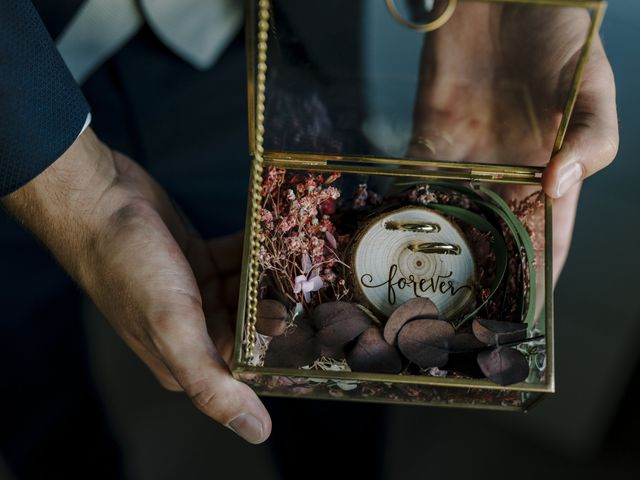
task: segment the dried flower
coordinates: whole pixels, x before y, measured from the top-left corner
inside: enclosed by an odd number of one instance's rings
[[[332,185],[340,176],[339,172],[328,175],[311,173],[303,174],[291,174],[282,169],[268,167],[263,182],[263,204],[260,213],[260,220],[262,225],[260,259],[263,270],[272,272],[279,287],[294,302],[312,302],[312,292],[318,292],[325,286],[331,284],[334,298],[338,299],[346,293],[346,283],[338,283],[339,275],[335,268],[342,263],[339,257],[339,248],[349,240],[348,235],[336,235],[336,229],[330,217],[335,212],[340,194],[340,189]]]
[[[310,301],[310,292],[314,292],[320,290],[324,284],[322,279],[319,275],[317,269],[313,269],[309,255],[305,253],[302,256],[301,262],[304,274],[296,276],[295,280],[294,293],[298,294],[302,292],[305,300],[308,304]]]
[[[353,204],[354,208],[359,209],[365,207],[367,202],[368,196],[367,183],[362,183],[358,185],[358,186],[354,196]]]
[[[332,198],[329,198],[329,199],[323,202],[320,206],[320,208],[323,214],[331,215],[331,214],[335,213],[337,204],[336,200]]]

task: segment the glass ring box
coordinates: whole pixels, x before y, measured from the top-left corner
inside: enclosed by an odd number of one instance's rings
[[[562,146],[593,42],[604,14],[605,2],[571,0],[255,0],[247,2],[249,122],[252,166],[233,374],[260,394],[380,402],[524,410],[555,388],[552,277],[552,202],[541,191],[543,167]]]

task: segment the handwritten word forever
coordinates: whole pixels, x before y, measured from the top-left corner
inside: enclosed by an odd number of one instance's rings
[[[467,289],[471,290],[473,288],[468,285],[463,285],[456,288],[452,280],[447,280],[452,277],[453,271],[446,275],[438,275],[434,277],[416,279],[414,275],[396,278],[398,271],[398,264],[392,264],[390,268],[387,280],[378,284],[373,284],[374,280],[372,274],[363,274],[360,279],[362,286],[368,288],[377,288],[386,286],[388,300],[391,305],[394,305],[396,301],[396,289],[401,290],[408,288],[412,289],[415,296],[420,297],[429,292],[433,293],[450,294],[452,297],[462,290]]]

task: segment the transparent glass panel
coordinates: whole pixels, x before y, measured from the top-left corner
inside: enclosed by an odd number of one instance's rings
[[[450,406],[474,408],[494,408],[512,410],[525,410],[541,397],[540,393],[438,386],[418,385],[368,381],[345,381],[338,379],[311,379],[294,376],[242,374],[240,378],[251,386],[259,395],[359,401],[437,406]]]
[[[504,386],[516,384],[546,384],[545,269],[546,255],[545,242],[546,198],[537,187],[473,183],[442,179],[435,170],[404,177],[389,175],[389,170],[370,170],[366,173],[341,172],[319,167],[302,170],[266,166],[260,200],[260,281],[256,293],[258,300],[255,348],[247,363],[252,366],[298,371],[359,372],[464,380],[473,379]]]
[[[591,13],[587,8],[460,0],[445,25],[429,33],[412,30],[392,16],[384,0],[274,0],[269,37],[265,149],[279,151],[440,160],[540,166],[549,160],[578,61],[590,27]],[[417,24],[437,19],[447,7],[448,0],[395,0],[399,16]]]

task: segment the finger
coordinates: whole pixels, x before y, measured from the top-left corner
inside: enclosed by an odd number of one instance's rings
[[[220,355],[227,364],[230,364],[232,357],[234,345],[233,321],[230,317],[230,315],[225,309],[221,309],[207,316],[207,328],[210,336],[213,340],[216,348]]]
[[[212,239],[207,242],[211,259],[216,269],[217,274],[224,276],[229,275],[240,270],[243,250],[243,232],[239,232],[234,234],[222,237]]]
[[[581,185],[579,182],[571,188],[563,197],[554,201],[553,208],[553,284],[555,286],[567,260],[571,245]]]
[[[562,149],[552,158],[543,175],[543,188],[548,195],[554,198],[562,197],[577,183],[609,165],[616,156],[619,140],[617,115],[615,99],[615,85],[612,71],[599,39],[594,46],[594,52],[588,64],[577,101]]]
[[[251,388],[233,378],[225,362],[216,349],[208,334],[203,313],[195,304],[191,311],[171,312],[153,322],[154,328],[152,341],[158,353],[173,375],[198,409],[208,416],[232,430],[250,443],[261,443],[269,436],[271,429],[271,420],[265,408]]]

